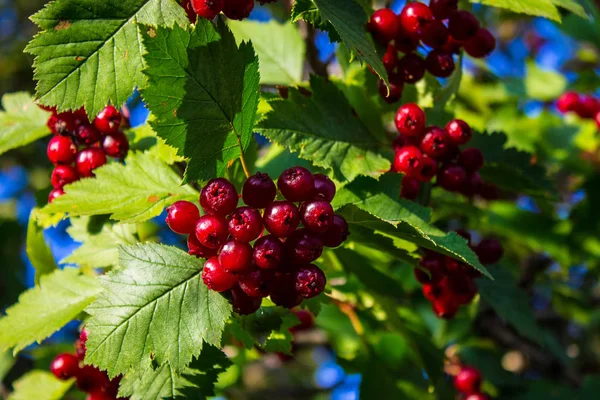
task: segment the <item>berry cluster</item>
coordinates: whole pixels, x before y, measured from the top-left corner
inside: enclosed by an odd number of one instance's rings
[[[479,272],[465,264],[450,257],[432,252],[427,252],[420,261],[420,267],[414,270],[416,280],[423,285],[422,290],[424,295],[432,304],[434,312],[440,317],[446,319],[452,319],[456,314],[461,306],[470,303],[478,291],[473,279],[480,276]],[[503,254],[503,247],[497,239],[483,239],[475,246],[471,246],[471,236],[469,232],[460,230],[459,234],[468,240],[469,244],[477,255],[481,263],[487,265],[493,264],[499,261]]]
[[[75,354],[65,353],[59,355],[51,362],[50,369],[53,374],[60,380],[67,380],[75,377],[77,387],[83,392],[88,394],[86,400],[109,400],[124,399],[117,396],[118,389],[121,378],[119,377],[110,380],[107,374],[92,366],[82,364],[85,357],[86,349],[85,345],[89,334],[85,328],[80,332],[80,337],[75,343]]]
[[[183,0],[181,4],[185,10],[191,23],[196,23],[196,15],[211,20],[215,18],[219,13],[223,12],[229,19],[240,20],[248,18],[253,9],[255,4],[254,0]],[[266,3],[271,3],[278,0],[256,0],[262,5]]]
[[[390,85],[389,95],[384,83],[380,81],[380,94],[389,103],[397,102],[401,97],[404,83],[413,84],[421,80],[427,70],[435,77],[448,78],[455,70],[454,54],[458,54],[463,47],[468,54],[475,58],[483,58],[492,53],[496,46],[496,40],[488,30],[480,27],[480,23],[474,15],[467,11],[458,10],[458,0],[431,0],[430,6],[417,2],[408,3],[398,15],[388,8],[376,10],[371,17],[367,28],[373,35],[376,41],[388,47],[382,61],[389,75]],[[429,50],[425,59],[416,52],[421,43]]]
[[[557,107],[560,112],[564,114],[570,112],[574,112],[580,117],[584,119],[594,119],[600,130],[600,99],[594,97],[590,95],[581,95],[575,92],[570,91],[561,95],[557,101]]]
[[[258,173],[248,178],[243,185],[242,198],[246,206],[238,207],[238,191],[228,180],[221,178],[211,180],[201,191],[200,204],[206,213],[203,217],[194,203],[179,201],[168,208],[167,223],[174,232],[188,235],[189,253],[207,259],[202,274],[205,284],[212,290],[219,292],[229,291],[234,310],[240,314],[254,313],[260,306],[263,298],[269,296],[275,304],[288,308],[296,307],[304,300],[318,295],[324,290],[326,279],[324,272],[312,263],[320,257],[324,246],[336,247],[342,244],[349,234],[347,221],[335,213],[330,203],[336,192],[335,184],[324,174],[312,174],[303,167],[292,167],[283,172],[275,184],[267,174]],[[278,187],[285,200],[275,200]],[[264,228],[271,234],[263,236]]]
[[[464,400],[487,400],[490,398],[481,392],[481,387],[483,379],[481,372],[476,368],[467,366],[463,366],[459,372],[454,378],[454,385],[457,391],[459,391],[463,396]]]
[[[73,112],[56,113],[56,109],[48,109],[53,112],[46,124],[54,135],[48,144],[47,151],[48,158],[55,166],[51,176],[51,182],[54,189],[50,193],[48,202],[52,202],[56,198],[64,194],[63,187],[82,178],[94,176],[93,170],[107,163],[107,156],[122,159],[127,155],[129,148],[128,139],[120,129],[123,116],[114,106],[108,106],[97,115],[93,122],[90,122],[83,108]]]
[[[472,131],[469,125],[464,121],[457,119],[450,121],[445,128],[434,126],[426,126],[426,117],[424,111],[417,105],[413,103],[402,105],[398,110],[395,119],[395,125],[400,135],[394,140],[395,157],[392,169],[405,174],[402,183],[402,197],[412,200],[416,199],[419,193],[421,182],[429,182],[437,175],[437,184],[446,190],[453,192],[458,192],[468,197],[478,195],[485,199],[491,200],[498,198],[496,186],[484,183],[477,171],[484,166],[484,156],[478,148],[467,148],[462,150],[458,147],[464,145],[472,138]]]

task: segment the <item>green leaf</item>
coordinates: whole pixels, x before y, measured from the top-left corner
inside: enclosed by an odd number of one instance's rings
[[[38,284],[41,276],[48,274],[57,269],[57,266],[51,251],[47,244],[46,244],[42,229],[38,226],[37,217],[38,209],[34,208],[30,215],[27,231],[26,244],[26,251],[30,261],[36,271],[35,276],[35,283]]]
[[[314,165],[325,168],[332,168],[338,180],[353,180],[360,175],[378,177],[390,169],[391,162],[379,153],[379,144],[360,120],[354,116],[348,101],[335,85],[312,75],[311,82],[312,95],[307,96],[296,89],[290,89],[288,99],[279,99],[269,102],[273,110],[267,114],[265,119],[258,124],[256,130],[274,142],[287,147],[292,151],[298,152],[300,157],[311,161]]]
[[[62,381],[58,379],[50,372],[42,370],[33,370],[17,380],[14,384],[14,392],[8,398],[8,400],[61,400],[74,383],[73,379]]]
[[[273,20],[266,23],[251,21],[239,21],[229,20],[228,25],[233,32],[238,43],[251,40],[260,62],[260,83],[271,85],[291,85],[302,81],[305,51],[305,43],[297,27],[289,22],[283,24]]]
[[[251,348],[255,344],[267,352],[281,352],[287,354],[291,354],[293,336],[288,329],[298,324],[299,322],[298,318],[288,310],[277,307],[261,307],[257,312],[251,315],[243,316],[239,316],[229,324],[229,332],[238,340],[242,341],[247,348]]]
[[[259,99],[259,83],[258,60],[250,43],[243,43],[238,49],[233,35],[221,18],[215,27],[212,22],[200,18],[192,32],[180,28],[149,30],[143,37],[148,52],[144,57],[148,67],[144,72],[149,80],[149,86],[141,92],[156,120],[150,123],[160,137],[164,138],[168,144],[178,149],[178,153],[190,159],[186,173],[186,180],[206,180],[223,175],[230,164],[246,150],[251,140]]]
[[[550,70],[544,70],[537,66],[536,62],[527,62],[526,76],[524,82],[527,96],[531,99],[545,101],[552,101],[558,98],[565,90],[568,83],[566,77],[562,74],[558,72]]]
[[[118,106],[122,105],[131,94],[134,88],[145,86],[145,78],[142,72],[144,50],[138,24],[157,26],[189,25],[182,7],[174,0],[55,0],[31,18],[42,31],[27,45],[26,52],[34,55],[34,77],[37,81],[37,97],[43,105],[57,105],[59,110],[77,109],[84,105],[88,115],[95,115],[104,108],[109,101]]]
[[[145,221],[160,214],[164,208],[179,200],[197,200],[198,193],[188,185],[180,186],[180,176],[166,164],[153,156],[142,153],[131,153],[126,159],[125,164],[117,163],[110,163],[94,171],[97,177],[83,179],[65,187],[66,194],[44,207],[41,212],[46,214],[59,213],[69,213],[70,217],[77,216],[110,214],[112,219],[130,223]]]
[[[443,87],[437,95],[435,99],[434,106],[438,109],[443,110],[447,103],[453,100],[456,96],[459,90],[463,75],[463,58],[462,53],[458,59],[456,65],[456,69],[448,79],[447,85]]]
[[[294,3],[291,14],[291,21],[296,22],[300,20],[304,20],[317,28],[328,33],[329,37],[332,42],[340,42],[341,38],[336,30],[330,22],[322,17],[321,13],[314,2],[311,0],[295,0]]]
[[[579,4],[577,0],[549,0],[556,6],[561,7],[570,11],[574,14],[588,20],[591,18],[586,12],[583,6]]]
[[[540,16],[557,21],[561,20],[560,14],[559,12],[553,3],[556,0],[528,0],[524,1],[520,0],[469,0],[473,3],[479,3],[493,7],[502,8],[518,13],[522,13],[535,16]]]
[[[0,320],[0,351],[13,347],[15,353],[35,342],[40,342],[61,328],[85,309],[96,297],[102,290],[96,279],[87,276],[79,275],[78,269],[68,268],[63,270],[57,270],[41,277],[39,285],[21,294],[19,302],[6,310],[7,315]]]
[[[128,133],[130,144],[130,148],[133,150],[140,150],[152,155],[170,165],[172,165],[178,162],[183,162],[186,160],[182,157],[177,155],[177,149],[171,146],[167,145],[164,139],[157,136],[157,134],[148,123],[147,124],[131,129]]]
[[[76,249],[60,263],[72,264],[76,264],[83,267],[94,268],[109,267],[118,265],[119,257],[119,247],[123,244],[135,244],[139,241],[136,236],[136,226],[133,224],[116,224],[107,223],[103,224],[100,231],[92,231],[89,226],[91,221],[91,217],[83,217],[79,218],[71,218],[71,225],[67,230],[69,234],[74,240],[82,243],[82,245]]]
[[[111,377],[143,366],[151,357],[158,365],[168,362],[176,371],[183,371],[192,358],[199,355],[204,342],[218,346],[227,320],[231,313],[231,305],[221,294],[208,290],[201,277],[202,261],[176,248],[148,243],[134,246],[122,247],[120,253],[120,269],[100,278],[105,292],[85,310],[92,316],[87,323],[89,334],[87,345],[86,361],[108,371]]]
[[[46,125],[47,120],[50,115],[48,112],[43,110],[33,103],[33,99],[27,92],[16,92],[18,93],[6,94],[3,96],[1,101],[4,111],[0,111],[0,155],[12,149],[20,147],[35,141],[51,133]]]

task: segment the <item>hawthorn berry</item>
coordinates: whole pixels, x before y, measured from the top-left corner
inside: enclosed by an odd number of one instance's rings
[[[349,228],[347,221],[340,215],[334,213],[333,221],[331,227],[325,232],[321,236],[322,241],[324,246],[331,248],[339,247],[342,243],[346,241],[349,235],[350,235]]]
[[[417,147],[413,146],[406,146],[396,152],[394,163],[394,169],[399,172],[406,174],[407,176],[416,177],[418,176],[423,165],[422,162],[422,153]]]
[[[428,46],[434,49],[438,49],[443,47],[447,43],[449,35],[448,28],[444,24],[444,23],[438,20],[436,20],[427,24],[423,27],[422,32],[420,38],[423,43]]]
[[[248,243],[258,238],[263,231],[263,222],[260,213],[257,209],[250,207],[240,207],[233,212],[228,219],[228,230],[232,237],[237,240],[243,242]]]
[[[268,174],[257,172],[256,174],[248,178],[245,182],[242,189],[242,200],[249,206],[261,209],[266,208],[275,199],[277,190],[275,183],[271,179]]]
[[[102,141],[102,147],[106,155],[112,157],[120,159],[124,159],[128,153],[129,149],[129,142],[125,134],[121,131],[117,131],[117,132],[110,134],[105,135]]]
[[[400,15],[400,22],[404,30],[410,34],[420,34],[424,27],[433,20],[433,15],[431,9],[425,4],[418,2],[413,2],[405,6]]]
[[[61,380],[66,380],[76,376],[79,370],[79,361],[75,355],[66,353],[64,353],[59,355],[54,359],[50,365],[50,370],[54,376]]]
[[[368,31],[373,34],[374,39],[382,44],[386,44],[395,38],[398,33],[398,29],[400,21],[397,15],[389,8],[384,8],[375,11],[371,16],[367,26]]]
[[[438,317],[449,320],[455,317],[459,309],[459,304],[452,300],[446,301],[433,301],[432,306],[433,310]]]
[[[470,140],[472,136],[472,131],[470,126],[464,121],[459,119],[456,119],[449,122],[446,126],[446,131],[451,142],[458,146],[466,144]]]
[[[457,40],[464,41],[474,37],[478,33],[480,26],[479,22],[473,14],[467,11],[460,10],[452,13],[452,14],[449,18],[448,26],[451,36]]]
[[[77,155],[77,147],[73,142],[71,138],[64,136],[54,136],[50,141],[47,148],[47,156],[50,161],[55,165],[66,164],[71,164],[75,159]]]
[[[402,180],[402,184],[400,197],[410,200],[414,200],[418,197],[420,190],[420,181],[416,178],[405,175]]]
[[[188,236],[187,240],[188,248],[188,253],[199,258],[203,258],[207,259],[217,255],[218,253],[218,249],[212,249],[205,246],[200,243],[195,233],[193,233]]]
[[[282,274],[277,274],[273,286],[270,298],[273,303],[279,306],[290,309],[296,307],[302,302],[303,298],[296,290],[294,275],[290,273],[284,273]]]
[[[388,44],[386,52],[382,58],[382,61],[387,72],[391,74],[395,68],[398,62],[398,56],[396,47],[392,44]]]
[[[92,124],[87,123],[79,125],[75,131],[74,136],[76,142],[82,145],[90,146],[97,143],[101,140],[102,136],[101,132]]]
[[[402,79],[406,83],[415,83],[419,81],[423,78],[425,74],[426,68],[425,60],[420,56],[414,53],[407,54],[399,60],[397,65],[398,73]],[[416,4],[422,4],[420,3],[413,3]]]
[[[49,194],[48,199],[48,203],[52,203],[55,199],[65,194],[64,190],[59,188],[55,189],[53,189]]]
[[[426,255],[421,259],[419,264],[424,269],[415,268],[414,273],[415,277],[419,283],[424,284],[433,284],[438,282],[442,279],[444,270],[442,261],[440,257],[436,255]]]
[[[464,42],[456,39],[451,36],[449,36],[447,42],[439,49],[441,50],[451,54],[460,54],[461,51],[463,46]]]
[[[326,284],[326,278],[324,272],[319,268],[313,264],[310,264],[299,268],[294,274],[296,292],[305,299],[309,299],[317,296],[323,292]]]
[[[477,148],[467,148],[460,153],[456,162],[468,172],[473,172],[477,171],[483,167],[485,161],[483,153]]]
[[[598,128],[600,131],[600,110],[595,116],[595,118],[594,118]]]
[[[225,4],[225,0],[191,0],[191,4],[194,11],[197,14],[201,17],[210,20],[214,19],[224,8]]]
[[[444,156],[449,150],[451,146],[447,132],[443,129],[438,127],[431,127],[426,130],[426,132],[421,141],[420,146],[420,150],[425,154],[433,158],[439,158]]]
[[[255,313],[260,307],[262,302],[262,297],[253,297],[249,296],[243,291],[239,285],[235,285],[230,292],[231,297],[231,301],[234,312],[241,315],[247,315]]]
[[[300,218],[298,209],[291,201],[273,201],[264,211],[263,219],[265,227],[270,233],[277,237],[282,238],[290,236],[296,229],[300,221]]]
[[[323,251],[323,243],[321,238],[315,233],[314,233],[304,228],[295,231],[285,242],[285,249],[289,257],[289,261],[294,265],[299,265],[308,264],[318,259],[321,255]]]
[[[599,111],[600,113],[600,101],[595,98],[595,97],[587,95],[588,96],[582,96],[574,111],[582,118],[587,119],[594,118]]]
[[[472,367],[463,367],[458,374],[454,377],[454,385],[457,391],[466,394],[479,393],[483,378],[479,370]]]
[[[76,384],[79,389],[84,392],[89,393],[102,390],[110,383],[108,376],[103,372],[97,368],[89,365],[83,365],[78,371],[75,377],[76,379]]]
[[[425,283],[422,287],[422,291],[426,299],[432,302],[450,302],[452,299],[452,294],[447,281],[447,277],[442,277],[442,279],[437,282],[433,283]]]
[[[449,191],[459,191],[463,188],[467,181],[467,174],[464,168],[458,165],[453,164],[449,164],[442,169],[438,174],[438,184],[443,188]]]
[[[72,112],[55,113],[54,111],[47,121],[47,126],[53,134],[58,135],[66,135],[74,131],[76,126],[75,122],[75,118]]]
[[[179,234],[191,234],[195,232],[197,222],[200,217],[200,213],[197,206],[188,201],[178,201],[167,208],[167,213],[166,222],[170,229]]]
[[[91,177],[95,176],[93,172],[96,168],[100,167],[106,164],[107,160],[104,152],[99,148],[95,147],[92,147],[81,150],[77,155],[76,158],[76,165],[77,171],[80,177]]]
[[[389,95],[388,92],[388,88],[383,80],[380,80],[378,84],[378,90],[380,95],[388,104],[392,104],[397,102],[401,99],[403,91],[404,85],[403,81],[392,75],[390,76],[389,89]]]
[[[258,239],[254,244],[253,255],[254,264],[261,269],[276,269],[279,265],[282,259],[283,253],[283,246],[280,240],[276,237],[272,235],[267,235]]]
[[[448,19],[452,14],[454,12],[458,10],[458,0],[431,0],[429,6],[431,10],[433,15],[436,19],[441,20]]]
[[[421,159],[422,163],[422,167],[419,172],[416,178],[422,182],[428,182],[432,180],[436,176],[438,168],[437,162],[431,158],[424,154]]]
[[[247,270],[250,266],[252,261],[253,249],[248,243],[240,242],[236,240],[230,240],[224,244],[219,254],[219,262],[223,269],[231,273],[238,273]]]
[[[419,39],[417,34],[413,34],[406,32],[400,24],[398,31],[398,33],[394,41],[396,49],[401,52],[405,54],[411,53],[417,50],[419,43]]]
[[[112,134],[116,133],[119,129],[121,124],[122,117],[119,111],[113,106],[109,105],[102,110],[96,117],[94,120],[94,126],[100,131],[105,134]]]
[[[318,200],[310,200],[302,204],[300,211],[300,215],[301,221],[304,227],[314,232],[321,233],[325,232],[332,226],[333,222],[334,212],[333,208],[329,202],[325,200]]]
[[[311,198],[314,191],[314,179],[311,173],[307,169],[298,166],[286,169],[280,176],[278,180],[277,185],[281,193],[286,199],[294,202],[307,200]]]
[[[454,60],[451,54],[444,51],[438,50],[433,50],[429,52],[429,53],[425,61],[426,69],[433,75],[437,77],[444,78],[450,77],[455,70],[455,65]]]
[[[227,226],[227,222],[224,218],[214,215],[206,214],[198,219],[195,230],[196,236],[201,244],[212,249],[219,249],[225,242],[229,234]]]
[[[504,250],[502,244],[496,239],[482,239],[479,243],[474,250],[478,257],[481,263],[486,265],[493,264],[497,263],[502,257]]]
[[[217,178],[209,181],[206,186],[203,187],[200,197],[200,203],[205,212],[216,215],[221,217],[225,217],[233,212],[237,206],[239,197],[236,189],[231,182],[224,178]]]
[[[196,23],[197,15],[192,5],[192,0],[183,0],[181,4],[185,11],[189,21],[192,24]]]
[[[575,111],[581,100],[579,94],[575,92],[570,91],[562,94],[557,101],[556,105],[558,109],[561,113],[565,113]]]
[[[486,29],[480,28],[475,35],[467,40],[464,45],[465,50],[471,57],[478,58],[483,58],[491,54],[494,50],[496,46],[496,40],[492,34]]]
[[[336,186],[334,182],[327,176],[322,174],[313,174],[314,184],[314,189],[315,187],[314,196],[316,198],[321,198],[330,203],[334,198],[336,193]]]
[[[67,165],[57,165],[54,169],[51,175],[51,180],[52,186],[56,189],[62,189],[66,185],[76,181],[79,179],[79,176],[76,169],[74,167]]]
[[[238,276],[228,272],[223,268],[219,262],[219,257],[214,256],[208,259],[205,263],[202,272],[202,279],[206,286],[211,290],[222,292],[229,290],[238,282]]]
[[[247,272],[239,277],[238,284],[241,290],[247,295],[251,297],[258,297],[262,298],[266,297],[270,294],[274,277],[274,273],[263,269],[259,269]]]
[[[424,111],[417,105],[413,103],[409,103],[401,106],[398,110],[395,117],[395,125],[399,133],[402,135],[410,137],[421,137],[425,130],[426,118]]]
[[[473,280],[470,276],[465,274],[450,276],[449,279],[449,284],[451,289],[454,294],[455,301],[460,305],[465,305],[470,303],[473,299],[477,293],[477,287]]]
[[[223,7],[223,13],[229,18],[235,20],[241,20],[249,17],[254,7],[254,0],[226,0]]]

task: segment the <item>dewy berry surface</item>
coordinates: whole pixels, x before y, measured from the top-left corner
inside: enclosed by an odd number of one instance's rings
[[[209,181],[206,186],[203,187],[200,197],[200,203],[205,212],[219,216],[225,217],[233,212],[237,206],[239,198],[236,188],[227,179],[221,178],[217,178]]]
[[[277,237],[282,238],[288,237],[295,231],[298,226],[300,221],[299,210],[291,201],[275,201],[265,209],[263,217],[265,228],[272,234]]]
[[[243,186],[242,193],[242,200],[249,206],[262,209],[266,208],[275,199],[277,191],[276,185],[269,176],[268,174],[258,172],[246,180]]]
[[[214,215],[206,214],[198,219],[195,231],[197,237],[200,243],[205,246],[212,249],[219,249],[225,242],[229,234],[227,226],[227,221],[223,218]]]
[[[302,167],[291,167],[293,168],[286,169],[280,176],[278,180],[277,185],[281,193],[287,200],[295,202],[308,200],[312,197],[314,190],[314,179],[310,171]]]
[[[239,241],[248,243],[258,238],[263,231],[263,223],[259,211],[251,207],[240,207],[233,212],[228,219],[228,230],[232,237]]]
[[[174,204],[167,208],[167,215],[166,222],[172,231],[181,234],[191,234],[195,232],[197,222],[200,217],[200,213],[196,205],[187,201],[176,201]]]

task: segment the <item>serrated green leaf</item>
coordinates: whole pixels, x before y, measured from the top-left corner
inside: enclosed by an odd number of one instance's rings
[[[198,193],[189,185],[180,186],[180,176],[163,162],[149,154],[141,153],[130,153],[124,164],[116,163],[110,163],[94,171],[97,177],[82,179],[65,187],[66,194],[56,199],[41,210],[44,214],[67,213],[71,216],[77,216],[110,214],[112,219],[129,223],[145,221],[160,214],[165,207],[179,200],[194,200],[198,199]]]
[[[338,180],[353,180],[360,175],[378,177],[389,170],[391,163],[379,151],[379,144],[360,120],[354,116],[348,101],[335,85],[313,75],[311,81],[312,94],[307,96],[296,89],[290,89],[288,99],[278,99],[270,102],[272,109],[257,126],[256,131],[274,142],[287,147],[292,151],[298,152],[300,157],[311,161],[314,165],[325,168],[332,168]]]
[[[549,0],[556,6],[561,7],[581,17],[589,20],[590,16],[586,12],[583,6],[579,4],[577,0]]]
[[[34,77],[37,81],[37,97],[43,105],[57,105],[59,110],[77,109],[84,105],[88,115],[95,115],[110,102],[118,106],[123,104],[135,88],[145,86],[145,78],[142,72],[144,50],[138,24],[157,26],[189,25],[182,7],[174,0],[55,0],[31,18],[42,31],[27,45],[26,51],[34,56]]]
[[[35,342],[40,342],[61,328],[85,309],[96,297],[102,290],[96,279],[80,275],[77,269],[68,268],[63,270],[57,270],[41,277],[39,285],[21,294],[17,303],[6,310],[6,316],[0,319],[0,351],[13,347],[15,353]]]
[[[50,372],[41,370],[33,370],[17,380],[14,384],[14,390],[8,398],[8,400],[61,400],[74,383],[73,379],[62,381],[58,379]]]
[[[177,155],[177,149],[171,146],[167,145],[164,139],[158,136],[149,124],[145,124],[145,125],[134,128],[128,131],[128,135],[130,140],[130,149],[135,150],[144,151],[149,154],[154,156],[169,165],[173,165],[177,162],[185,162],[185,158]]]
[[[308,22],[316,28],[328,33],[329,37],[332,42],[340,42],[341,39],[338,33],[331,23],[331,22],[323,18],[315,3],[311,0],[295,0],[292,8],[291,17],[291,21],[294,22],[301,20]]]
[[[250,43],[243,43],[238,49],[233,35],[221,18],[216,26],[211,22],[201,18],[191,32],[177,27],[171,30],[160,28],[144,33],[144,43],[148,51],[144,58],[148,66],[144,72],[147,76],[150,84],[141,94],[157,120],[150,122],[157,133],[189,160],[186,176],[186,180],[206,180],[223,175],[231,163],[243,153],[250,143],[259,100],[259,83],[258,60]]]
[[[37,217],[38,209],[34,208],[30,215],[27,231],[26,244],[26,251],[30,261],[36,271],[35,276],[35,283],[38,284],[41,276],[48,274],[57,269],[57,266],[51,251],[47,244],[46,244],[42,229],[38,226]]]
[[[12,149],[20,147],[35,141],[51,133],[46,125],[50,113],[43,110],[33,103],[33,99],[27,92],[16,92],[18,93],[6,94],[2,97],[1,103],[4,111],[0,111],[0,155]]]
[[[561,20],[560,14],[559,12],[553,3],[554,0],[528,0],[524,1],[520,0],[469,0],[473,3],[479,3],[493,7],[502,8],[518,13],[522,13],[535,16],[540,16],[557,21]]]
[[[260,64],[260,80],[261,84],[278,85],[291,85],[302,81],[304,64],[305,49],[306,45],[297,27],[289,22],[283,24],[273,20],[266,23],[254,21],[239,21],[229,20],[228,25],[234,34],[239,45],[241,41],[251,41],[258,57]]]
[[[92,315],[87,324],[88,334],[86,361],[108,371],[110,377],[141,367],[152,358],[158,365],[167,362],[177,371],[183,371],[192,358],[199,355],[204,342],[218,346],[227,320],[231,313],[231,304],[217,292],[209,291],[201,279],[202,261],[176,248],[162,245],[148,243],[120,248],[120,268],[100,279],[105,292],[85,310]]]

